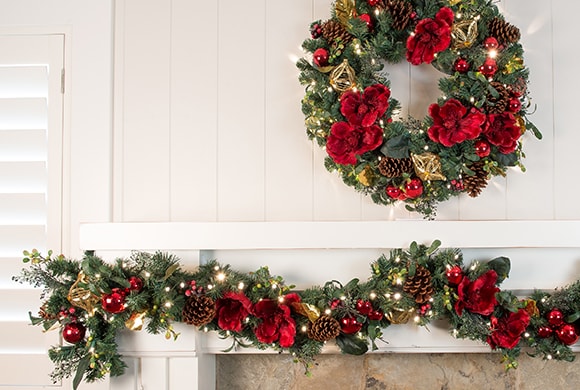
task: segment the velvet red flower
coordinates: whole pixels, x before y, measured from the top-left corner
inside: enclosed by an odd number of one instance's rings
[[[255,328],[254,332],[258,340],[262,343],[272,343],[278,340],[281,347],[288,348],[293,345],[296,333],[296,325],[294,320],[291,316],[291,312],[290,307],[285,304],[279,304],[278,301],[270,299],[262,299],[254,305],[253,310],[254,315],[262,320],[260,324]],[[291,303],[293,301],[290,297]]]
[[[501,153],[506,154],[512,153],[516,149],[518,140],[521,134],[521,130],[516,121],[515,117],[511,113],[505,112],[501,114],[491,114],[487,116],[487,124],[483,132],[491,144],[497,146]]]
[[[519,343],[521,336],[525,331],[529,324],[530,320],[530,316],[525,309],[519,309],[518,312],[508,312],[510,314],[499,319],[492,317],[491,321],[493,330],[487,340],[488,344],[494,349],[498,347],[510,349],[514,348]]]
[[[252,302],[247,298],[243,292],[236,293],[229,291],[216,301],[216,316],[218,320],[218,325],[221,329],[239,332],[242,330],[243,322],[252,310]]]
[[[389,105],[390,90],[385,86],[381,84],[375,84],[365,88],[363,93],[351,91],[346,92],[340,97],[341,111],[342,115],[347,119],[348,123],[354,126],[360,126],[367,127],[373,125],[377,119],[384,115]]]
[[[332,125],[330,134],[327,139],[326,149],[331,158],[338,164],[353,165],[357,163],[357,156],[377,148],[383,143],[383,132],[381,128],[376,125],[373,125],[368,127],[354,126],[346,122],[337,122]]]
[[[455,144],[468,140],[477,138],[482,132],[482,127],[485,123],[486,117],[483,113],[473,108],[469,112],[462,103],[455,99],[449,99],[441,107],[437,104],[432,104],[429,108],[429,114],[433,119],[433,124],[428,130],[429,138],[435,142],[438,142],[447,147],[451,147]]]
[[[462,315],[464,309],[476,314],[487,315],[492,314],[497,303],[495,294],[501,290],[496,286],[497,278],[497,273],[493,270],[489,270],[474,281],[471,281],[466,275],[462,280],[457,289],[458,299],[455,305],[455,309],[458,315]]]
[[[452,10],[448,7],[444,7],[439,10],[434,19],[429,18],[423,19],[418,23],[413,34],[407,39],[407,50],[406,57],[409,62],[414,65],[418,65],[422,63],[431,63],[435,57],[435,53],[442,51],[448,48],[451,42],[451,27],[453,23],[454,15]]]

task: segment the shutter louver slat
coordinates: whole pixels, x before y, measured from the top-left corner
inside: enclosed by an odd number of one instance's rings
[[[32,129],[30,130],[0,130],[0,162],[15,161],[45,161],[47,156],[46,129]]]
[[[47,92],[46,88],[48,75],[46,66],[0,66],[0,84],[2,87],[0,90],[0,98],[14,98],[37,97],[47,97]]]
[[[0,99],[0,129],[7,129],[11,130],[20,129],[44,129],[47,125],[47,99],[42,98],[8,98]]]

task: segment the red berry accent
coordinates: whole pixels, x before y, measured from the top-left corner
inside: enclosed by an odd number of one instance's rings
[[[513,97],[515,98],[510,99],[508,103],[508,108],[510,112],[517,113],[521,108],[521,101],[517,98]]]
[[[359,20],[360,19],[365,22],[369,31],[371,31],[373,28],[374,27],[370,15],[366,14],[363,14],[359,16]]]
[[[547,326],[542,326],[538,328],[537,333],[540,338],[547,338],[551,336],[552,336],[553,332],[552,328]]]
[[[382,320],[384,315],[382,311],[380,309],[378,310],[373,310],[367,315],[370,320],[374,320],[378,321]]]
[[[450,285],[456,286],[460,283],[463,278],[463,271],[457,264],[446,271],[446,276]]]
[[[356,304],[356,308],[358,312],[364,315],[368,315],[373,309],[371,302],[367,301],[362,301],[364,300],[359,299]]]

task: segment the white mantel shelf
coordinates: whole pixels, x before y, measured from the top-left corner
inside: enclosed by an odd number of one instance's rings
[[[147,222],[125,223],[87,223],[80,226],[80,243],[83,250],[106,248],[110,250],[191,250],[298,249],[391,248],[406,247],[413,241],[426,244],[438,238],[444,247],[473,248],[580,248],[580,220],[484,221],[441,221],[407,220],[402,221],[326,222]]]

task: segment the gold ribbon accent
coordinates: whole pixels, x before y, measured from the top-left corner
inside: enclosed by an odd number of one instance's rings
[[[87,276],[85,275],[83,271],[80,271],[75,282],[71,287],[67,296],[68,301],[74,306],[81,308],[87,311],[89,315],[93,315],[96,309],[95,305],[100,301],[100,298],[89,290],[83,287],[79,287],[80,284],[86,285],[88,282]]]
[[[453,49],[460,49],[467,48],[471,47],[477,38],[478,34],[477,20],[464,20],[453,24],[451,35],[452,39],[453,39],[452,46]]]
[[[319,309],[315,306],[311,304],[298,302],[294,302],[290,304],[294,311],[308,318],[310,322],[314,322],[320,317],[320,313]]]
[[[329,77],[329,81],[331,85],[336,91],[340,92],[344,92],[351,89],[355,87],[356,78],[354,70],[349,64],[348,60],[344,59],[342,63],[333,69]]]
[[[429,152],[418,155],[413,153],[411,156],[416,174],[422,181],[429,180],[444,180],[447,178],[443,175],[439,156]]]
[[[148,312],[144,311],[142,312],[134,312],[130,317],[125,323],[126,328],[133,331],[141,331],[144,324],[144,319],[147,313]]]

